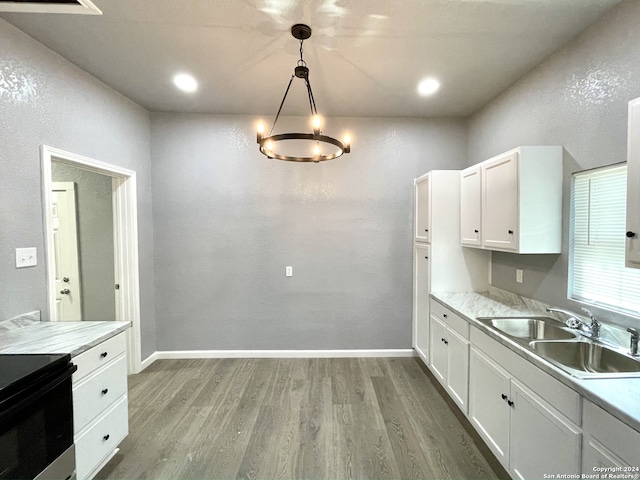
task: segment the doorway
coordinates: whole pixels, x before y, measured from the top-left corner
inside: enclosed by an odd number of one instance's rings
[[[80,320],[116,320],[131,321],[132,327],[127,330],[129,373],[139,373],[141,366],[137,218],[136,175],[133,171],[43,145],[41,149],[43,180],[43,197],[45,229],[49,315],[49,321],[68,321],[59,301],[69,301],[73,295],[80,305]],[[59,223],[55,216],[59,207],[58,190],[54,191],[54,183],[62,179],[67,188],[73,185],[76,198],[72,201],[78,211],[66,214],[76,218],[76,241],[68,241],[69,249],[77,248],[78,264],[78,273],[75,281],[60,268],[60,239],[56,239]],[[67,204],[71,201],[66,193]],[[84,207],[86,212],[79,211]]]

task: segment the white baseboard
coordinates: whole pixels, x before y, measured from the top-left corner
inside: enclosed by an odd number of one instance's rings
[[[175,351],[157,351],[142,362],[142,368],[143,370],[156,360],[163,359],[187,359],[210,358],[347,358],[370,357],[413,357],[417,355],[413,349],[351,349],[347,350],[197,350]]]
[[[140,373],[144,370],[159,358],[158,356],[158,352],[155,352],[141,362],[140,369]]]

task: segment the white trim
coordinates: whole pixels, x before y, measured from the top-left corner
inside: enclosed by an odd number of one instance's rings
[[[55,290],[52,228],[51,195],[52,171],[51,164],[53,160],[112,177],[114,192],[114,236],[118,238],[114,245],[116,279],[121,285],[119,299],[116,303],[117,320],[131,321],[132,328],[127,331],[128,347],[127,353],[129,373],[138,373],[141,368],[141,352],[138,242],[136,172],[120,167],[44,145],[41,146],[43,199],[45,240],[45,250],[47,270],[47,284],[49,315],[49,320],[55,321]]]
[[[102,11],[90,0],[77,0],[77,4],[57,4],[53,3],[29,2],[8,3],[0,2],[0,12],[18,12],[41,13],[83,14],[102,15]]]
[[[158,352],[154,352],[154,353],[141,362],[140,369],[139,373],[146,369],[148,367],[152,364],[159,358],[158,356]]]
[[[348,350],[198,350],[176,351],[157,351],[145,360],[145,368],[155,360],[166,359],[187,359],[210,358],[355,358],[378,357],[413,357],[417,355],[413,349],[350,349]]]

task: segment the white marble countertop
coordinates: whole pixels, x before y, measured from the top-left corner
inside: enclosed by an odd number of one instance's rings
[[[636,430],[640,431],[640,378],[598,378],[580,379],[570,375],[541,357],[491,328],[476,320],[477,317],[503,316],[517,315],[521,316],[526,315],[549,316],[542,304],[515,296],[501,298],[478,293],[444,292],[446,293],[431,293],[431,297],[446,306],[465,319],[471,324],[489,335],[561,382],[579,393],[585,398],[607,411]]]
[[[131,322],[119,321],[92,321],[70,322],[48,322],[35,322],[5,332],[0,334],[0,354],[35,353],[69,353],[73,357],[79,354],[127,329],[131,326]]]

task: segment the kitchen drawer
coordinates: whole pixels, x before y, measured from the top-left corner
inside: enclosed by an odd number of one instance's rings
[[[74,418],[74,432],[79,432],[90,422],[120,397],[127,393],[127,367],[126,356],[122,355],[116,360],[107,364],[106,368],[98,370],[95,374],[88,376],[73,386]]]
[[[126,334],[123,332],[105,341],[83,353],[73,358],[72,361],[78,367],[77,371],[73,374],[72,380],[75,383],[96,369],[106,364],[126,351]]]
[[[557,410],[577,425],[581,425],[581,398],[579,394],[556,379],[509,349],[474,326],[471,330],[471,343],[489,356],[498,364],[530,389],[540,395]]]
[[[95,473],[94,470],[103,460],[109,456],[128,433],[128,412],[127,397],[124,396],[101,416],[91,427],[87,429],[79,436],[75,438],[76,454],[76,471],[78,480],[84,480],[91,474]]]
[[[589,401],[585,400],[583,407],[583,429],[590,438],[595,438],[602,444],[630,466],[638,467],[638,450],[640,443],[640,433]]]
[[[450,310],[435,300],[431,299],[430,304],[430,313],[435,316],[467,340],[469,339],[469,323],[461,317]]]

